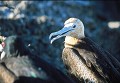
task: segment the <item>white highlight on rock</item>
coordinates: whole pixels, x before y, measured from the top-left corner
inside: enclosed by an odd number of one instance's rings
[[[1,60],[5,57],[6,52],[5,54],[4,50],[1,54],[1,58],[0,56]]]
[[[2,52],[3,48],[1,44],[0,45],[0,52]]]
[[[120,22],[118,21],[113,22],[115,21],[110,21],[112,22],[108,22],[108,27],[112,29],[117,28],[119,28],[120,26]]]
[[[30,44],[28,44],[28,47],[32,45]]]

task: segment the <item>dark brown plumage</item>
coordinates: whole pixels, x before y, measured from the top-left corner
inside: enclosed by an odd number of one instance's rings
[[[113,83],[114,81],[114,83],[119,81],[120,83],[120,71],[119,73],[120,67],[120,63],[111,55],[107,52],[105,51],[91,40],[88,38],[85,38],[81,39],[79,43],[71,47],[74,47],[72,48],[64,48],[62,56],[63,61],[67,67],[67,68],[69,72],[70,73],[74,75],[76,79],[78,79],[82,81],[87,80],[85,81],[91,80],[93,79],[85,79],[81,77],[81,74],[85,74],[82,72],[78,72],[80,71],[78,67],[82,66],[83,65],[78,65],[78,63],[82,62],[85,67],[92,71],[91,72],[93,75],[94,73],[95,78],[97,78],[98,83],[102,82],[103,83],[108,82]],[[79,59],[79,62],[77,62],[77,59]],[[92,78],[91,76],[90,74],[90,78]],[[89,74],[85,75],[86,76]],[[82,80],[83,79],[85,80]]]

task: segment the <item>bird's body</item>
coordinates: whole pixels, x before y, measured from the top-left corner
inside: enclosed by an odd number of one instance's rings
[[[63,61],[67,67],[70,74],[75,75],[75,77],[83,82],[83,81],[88,82],[88,81],[96,83],[103,83],[112,82],[116,82],[120,81],[119,76],[120,78],[120,73],[119,71],[120,67],[120,63],[116,64],[117,68],[115,67],[113,60],[114,60],[118,61],[113,57],[111,57],[111,55],[106,53],[105,51],[91,40],[88,38],[82,38],[84,39],[80,39],[79,42],[78,42],[74,45],[68,44],[70,43],[64,43],[67,44],[63,51],[62,57]],[[110,60],[110,57],[114,59],[112,60]]]
[[[63,50],[62,57],[63,61],[66,66],[67,69],[69,73],[76,81],[77,82],[94,83],[113,83],[120,82],[120,63],[111,55],[106,51],[105,51],[99,46],[91,40],[89,38],[85,37],[84,32],[84,28],[83,24],[79,19],[75,18],[69,18],[65,23],[65,25],[63,29],[57,32],[52,33],[50,36],[50,38],[52,42],[57,39],[61,37],[66,36],[65,41],[65,48]],[[52,38],[53,37],[55,38]]]

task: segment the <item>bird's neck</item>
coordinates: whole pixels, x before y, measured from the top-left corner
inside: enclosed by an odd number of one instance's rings
[[[81,40],[70,36],[66,36],[65,38],[65,42],[64,46],[66,47],[73,48],[73,46],[78,44],[80,41]]]

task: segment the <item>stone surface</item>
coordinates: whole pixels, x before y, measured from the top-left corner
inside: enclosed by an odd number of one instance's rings
[[[17,78],[14,74],[1,64],[0,65],[0,83],[13,83]]]

